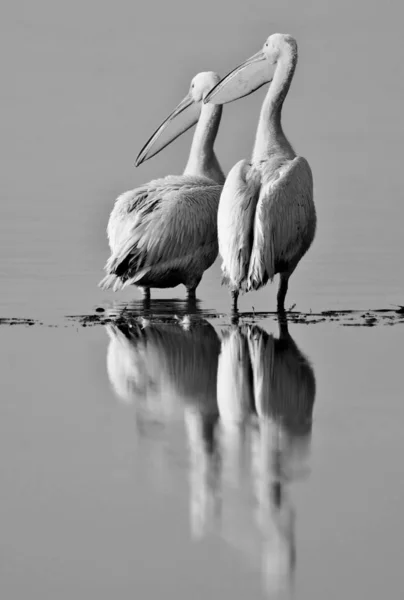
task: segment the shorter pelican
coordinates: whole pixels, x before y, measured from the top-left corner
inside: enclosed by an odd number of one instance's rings
[[[220,195],[225,178],[213,149],[221,118],[222,107],[202,103],[207,94],[221,78],[213,72],[204,72],[195,76],[191,83],[189,93],[155,132],[138,155],[136,166],[155,155],[198,122],[194,136],[188,161],[183,175],[166,177],[152,181],[118,197],[110,217],[107,230],[111,254],[105,268],[107,274],[100,284],[103,289],[120,290],[132,284],[142,288],[146,297],[150,297],[150,288],[170,288],[183,283],[192,299],[205,270],[213,264],[218,254],[217,227],[217,211]]]
[[[224,104],[248,95],[267,83],[271,83],[262,107],[251,162],[242,159],[230,170],[221,195],[218,212],[218,228],[219,250],[223,260],[222,267],[224,278],[232,291],[234,309],[236,309],[239,291],[258,290],[279,272],[280,281],[277,299],[278,311],[283,312],[289,279],[300,260],[312,244],[316,229],[316,214],[313,199],[313,183],[311,169],[306,159],[295,154],[283,131],[281,123],[281,110],[292,80],[297,61],[297,43],[291,35],[275,34],[268,38],[261,51],[232,71],[207,95],[204,102]]]

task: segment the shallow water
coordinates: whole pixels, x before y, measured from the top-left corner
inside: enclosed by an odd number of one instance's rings
[[[276,323],[267,319],[256,325],[229,326],[201,320],[184,326],[158,323],[140,327],[2,327],[1,364],[0,470],[2,479],[1,526],[1,596],[7,598],[39,597],[52,598],[168,597],[281,598],[287,597],[312,598],[378,598],[388,588],[390,597],[400,597],[403,538],[400,524],[404,493],[401,474],[403,404],[401,370],[402,326],[359,329],[320,324],[316,326],[292,325],[279,341]]]
[[[30,4],[5,1],[0,26],[2,72],[0,157],[2,165],[0,216],[0,480],[0,598],[174,598],[282,598],[319,599],[401,597],[402,527],[403,386],[402,379],[403,314],[382,311],[404,304],[401,151],[403,133],[402,8],[397,1],[374,7],[364,2],[285,1],[276,6],[257,0],[242,4],[206,0],[196,15],[185,0],[139,5],[128,0],[111,3],[74,0],[62,7],[46,0]],[[280,338],[274,314],[276,285],[240,298],[240,327],[230,323],[228,294],[220,284],[220,261],[206,273],[198,289],[198,305],[191,312],[183,302],[184,289],[153,291],[152,308],[144,310],[134,289],[115,295],[97,289],[108,254],[105,227],[115,196],[150,179],[183,170],[191,134],[135,171],[134,157],[156,127],[186,93],[191,77],[198,71],[214,69],[223,75],[257,50],[268,35],[276,31],[292,32],[299,42],[300,61],[284,110],[284,127],[297,152],[307,157],[314,172],[318,227],[315,243],[292,277],[286,306],[297,306]],[[238,159],[249,156],[264,90],[225,108],[216,151],[226,172]]]

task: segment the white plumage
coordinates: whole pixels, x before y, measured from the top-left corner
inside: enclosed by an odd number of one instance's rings
[[[132,284],[141,287],[148,294],[151,287],[166,288],[184,284],[187,288],[189,295],[193,296],[205,270],[212,265],[218,255],[217,228],[217,210],[224,177],[213,148],[221,117],[222,106],[202,105],[203,98],[220,79],[214,72],[199,73],[193,80],[189,93],[173,112],[156,131],[139,154],[137,164],[153,156],[198,121],[187,165],[183,175],[171,176],[154,180],[122,195],[118,198],[111,213],[107,230],[111,254],[105,268],[107,274],[100,284],[102,288],[116,291]],[[183,118],[180,127],[171,131],[172,125],[179,114]],[[169,137],[161,142],[162,134],[169,131]]]
[[[208,95],[205,101],[223,104],[251,93],[266,82],[272,81],[262,108],[251,162],[241,160],[230,171],[222,191],[218,212],[219,251],[223,260],[222,269],[225,281],[232,291],[235,309],[239,291],[257,290],[273,278],[276,273],[280,273],[280,284],[278,294],[278,310],[283,311],[289,278],[314,239],[316,228],[316,214],[313,199],[313,180],[310,167],[306,159],[296,155],[283,132],[281,124],[281,109],[292,79],[297,61],[297,43],[290,35],[276,34],[269,37],[263,49],[223,79]]]
[[[282,272],[298,262],[308,249],[315,232],[315,224],[312,199],[313,183],[310,167],[304,157],[298,157],[284,163],[279,169],[269,176],[265,168],[250,165],[245,161],[240,161],[230,172],[223,189],[218,211],[219,250],[223,260],[223,271],[225,279],[233,289],[246,291],[257,290],[273,278],[276,273]]]
[[[222,187],[205,177],[181,176],[170,176],[153,181],[133,191],[122,194],[117,200],[111,215],[107,231],[112,254],[106,265],[107,275],[101,285],[116,291],[132,284],[144,287],[173,287],[182,283],[190,290],[195,289],[205,270],[212,265],[218,255],[217,228],[217,209]]]

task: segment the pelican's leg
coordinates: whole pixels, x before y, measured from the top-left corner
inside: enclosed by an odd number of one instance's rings
[[[290,335],[288,329],[288,322],[287,317],[285,312],[278,312],[279,339],[290,339]]]
[[[195,277],[189,280],[184,284],[187,290],[187,313],[196,313],[196,289],[200,282],[202,277],[200,275],[199,277]]]
[[[142,292],[144,302],[145,301],[150,301],[150,288],[148,287],[142,287],[140,288]]]
[[[187,299],[193,301],[197,300],[196,299],[196,289],[200,282],[202,277],[201,276],[197,277],[195,276],[192,280],[188,280],[186,284],[187,294]]]
[[[145,311],[150,309],[150,288],[148,287],[144,287],[140,288],[142,290],[143,300],[143,310],[145,310]]]
[[[190,289],[188,290],[187,291],[187,307],[186,309],[188,314],[191,314],[196,312],[196,290],[194,289]]]
[[[196,288],[194,287],[192,288],[187,288],[187,299],[192,301],[196,300]]]
[[[287,271],[280,273],[280,279],[278,291],[277,296],[277,309],[278,313],[285,313],[285,307],[284,307],[286,295],[288,290],[288,284],[290,276],[294,270],[294,268]]]
[[[239,291],[237,290],[233,290],[231,291],[232,305],[232,310],[235,312],[237,312],[238,308],[238,301]]]

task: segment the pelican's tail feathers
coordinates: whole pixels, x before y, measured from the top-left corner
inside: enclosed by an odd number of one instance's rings
[[[223,265],[222,267],[222,273],[221,284],[222,286],[226,286],[230,291],[244,291],[242,288],[240,283],[232,278],[227,271]]]
[[[139,271],[131,276],[126,275],[125,277],[118,276],[114,273],[109,273],[103,278],[99,284],[99,287],[104,290],[108,290],[109,289],[115,292],[120,291],[131,285],[140,285],[140,280],[146,275],[149,270],[148,268]]]
[[[224,286],[231,287],[231,281],[229,276],[227,273],[223,273],[222,276],[221,281],[221,285]]]
[[[274,246],[272,231],[267,232],[267,238],[265,241],[265,234],[263,226],[259,219],[256,218],[255,222],[254,243],[247,277],[244,283],[244,288],[246,292],[257,290],[268,283],[269,279],[272,283],[275,273]],[[266,245],[266,252],[263,251]]]
[[[99,283],[98,285],[101,289],[106,290],[119,291],[126,287],[127,282],[122,280],[121,278],[114,274],[107,274]]]
[[[112,254],[105,265],[104,270],[108,273],[112,274],[116,272],[116,270],[120,263],[119,257],[118,257],[114,254]]]

